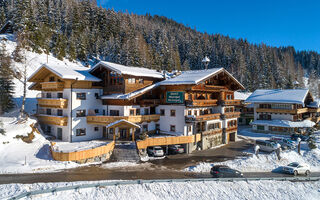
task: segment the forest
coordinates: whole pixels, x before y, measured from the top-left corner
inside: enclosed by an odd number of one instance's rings
[[[235,39],[219,34],[211,34],[200,32],[195,29],[174,21],[163,16],[139,15],[131,13],[125,13],[99,7],[95,1],[89,0],[0,0],[0,25],[2,26],[8,22],[12,23],[13,31],[21,48],[25,48],[40,53],[52,54],[60,59],[78,60],[86,64],[94,64],[100,60],[104,60],[131,66],[139,66],[161,70],[186,70],[203,69],[204,67],[201,61],[207,55],[211,61],[208,68],[223,67],[233,74],[245,87],[247,91],[253,91],[260,88],[293,88],[296,81],[300,83],[298,87],[305,87],[303,77],[309,77],[309,87],[315,96],[319,96],[318,79],[320,72],[320,54],[312,51],[297,51],[292,47],[273,47],[266,44],[253,44],[244,39]]]

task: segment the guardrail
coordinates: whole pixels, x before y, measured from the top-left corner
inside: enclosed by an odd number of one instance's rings
[[[53,193],[53,194],[57,192],[71,190],[77,190],[87,188],[95,188],[107,186],[130,185],[136,184],[155,183],[170,183],[177,182],[175,183],[188,182],[197,182],[220,181],[228,182],[243,181],[257,181],[264,180],[287,181],[319,181],[320,177],[269,177],[267,178],[211,178],[189,179],[166,179],[146,180],[142,180],[120,181],[115,181],[98,183],[86,184],[76,185],[63,187],[59,187],[32,191],[22,193],[16,196],[9,198],[10,200],[14,200],[32,196],[32,195],[36,195],[49,193]]]

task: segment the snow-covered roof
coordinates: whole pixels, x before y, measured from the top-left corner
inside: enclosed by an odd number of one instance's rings
[[[99,98],[103,99],[112,99],[125,100],[129,100],[140,95],[145,93],[159,86],[159,83],[157,83],[152,85],[151,85],[141,89],[137,90],[136,91],[125,94],[116,94],[104,95]]]
[[[163,78],[163,74],[155,70],[150,69],[146,68],[136,67],[130,66],[126,66],[119,64],[103,61],[101,61],[95,65],[90,71],[92,71],[94,70],[101,65],[109,69],[118,73],[119,74],[123,74],[141,77],[149,77],[162,79]]]
[[[161,85],[171,85],[192,84],[196,84],[205,79],[223,70],[223,68],[211,68],[213,69],[202,70],[198,70],[182,71],[181,75],[179,75],[173,78],[165,80],[161,82]]]
[[[260,89],[258,90],[257,90],[253,93],[247,98],[246,102],[253,103],[293,103],[305,105],[304,104],[305,99],[310,91],[307,89],[285,89],[287,90],[276,89],[270,90]]]
[[[173,78],[165,80],[160,83],[162,85],[193,85],[197,84],[202,81],[222,71],[229,75],[232,79],[240,85],[240,87],[244,89],[244,86],[237,80],[227,71],[223,68],[213,68],[209,69],[201,70],[196,70],[184,71],[179,75]]]
[[[140,128],[140,126],[132,122],[128,121],[124,119],[123,119],[116,121],[107,125],[106,128],[108,128],[113,127],[113,126],[122,122],[124,122],[132,125],[133,126],[138,127],[136,128]]]
[[[81,81],[91,81],[98,82],[102,80],[98,78],[89,73],[89,69],[85,67],[76,66],[72,66],[65,64],[62,61],[61,63],[51,64],[50,65],[44,64],[39,68],[30,76],[28,80],[29,80],[37,74],[41,69],[45,68],[52,72],[58,76],[63,79],[73,79],[73,80],[77,79]]]
[[[244,93],[246,92],[239,92],[235,91],[234,94],[234,99],[241,100],[245,100],[253,93],[248,92]]]
[[[308,105],[306,106],[314,108],[319,108],[320,106],[320,99],[316,99]]]
[[[252,122],[249,124],[254,125],[265,125],[279,127],[297,128],[307,128],[312,127],[316,124],[315,123],[309,120],[299,121],[301,122],[296,122],[285,120],[256,120]]]

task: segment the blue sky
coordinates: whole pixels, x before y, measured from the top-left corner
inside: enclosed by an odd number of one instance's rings
[[[165,16],[181,23],[185,24],[202,32],[206,32],[211,34],[218,33],[229,36],[233,38],[247,38],[250,43],[259,43],[263,42],[272,46],[293,46],[298,50],[313,50],[320,53],[320,1],[312,0],[277,0],[279,1],[271,0],[237,0],[210,0],[152,0],[97,0],[98,4],[106,8],[113,8],[117,11],[128,11],[129,13],[159,15]]]

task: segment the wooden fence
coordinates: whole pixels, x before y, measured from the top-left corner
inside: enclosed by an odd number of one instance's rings
[[[51,151],[53,159],[59,161],[79,161],[92,158],[106,154],[107,154],[113,151],[115,145],[114,140],[106,145],[90,149],[80,151],[70,152],[58,152],[54,151],[54,147],[55,143],[53,142],[51,142]]]
[[[201,140],[201,134],[195,134],[197,135],[184,136],[180,136],[154,137],[150,137],[144,140],[140,140],[136,142],[138,150],[139,149],[145,149],[149,146],[161,146],[165,145],[184,144],[197,142]]]

